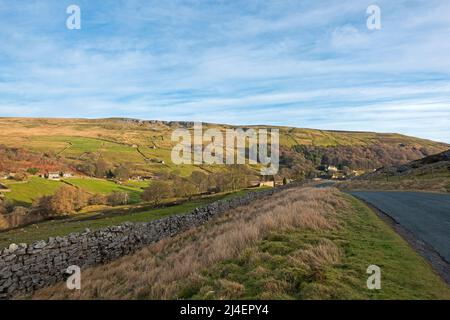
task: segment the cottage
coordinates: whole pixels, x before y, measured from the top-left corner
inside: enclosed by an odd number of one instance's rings
[[[47,179],[54,180],[59,180],[61,176],[59,172],[49,172],[46,176]]]
[[[73,174],[69,172],[64,172],[62,175],[63,178],[68,178],[73,177]]]

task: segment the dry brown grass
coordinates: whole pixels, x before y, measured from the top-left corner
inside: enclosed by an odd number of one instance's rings
[[[314,230],[332,230],[339,227],[338,211],[348,205],[336,189],[328,189],[298,188],[284,191],[264,200],[230,211],[206,225],[189,231],[174,238],[161,241],[136,253],[106,265],[85,270],[82,275],[82,290],[74,293],[67,290],[63,284],[41,290],[34,295],[34,299],[151,299],[166,299],[175,298],[181,281],[188,279],[194,281],[201,271],[223,260],[236,257],[246,248],[251,247],[272,231],[279,231],[303,228]],[[340,255],[339,249],[330,241],[325,240],[298,251],[292,258],[312,268],[322,265],[338,263]],[[221,287],[232,296],[237,296],[244,290],[240,284],[223,279],[220,283]]]
[[[330,240],[324,238],[316,245],[310,245],[305,249],[300,250],[290,256],[296,263],[310,268],[315,269],[321,268],[325,266],[339,264],[341,255],[340,248]]]

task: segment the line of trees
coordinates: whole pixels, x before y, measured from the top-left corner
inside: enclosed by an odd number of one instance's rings
[[[169,174],[163,177],[159,180],[153,181],[150,186],[145,189],[141,196],[142,201],[150,202],[156,205],[160,204],[162,200],[174,197],[191,199],[195,195],[207,193],[213,193],[229,191],[235,191],[249,186],[249,179],[251,172],[245,165],[233,165],[228,168],[228,171],[207,174],[201,171],[195,171],[187,178],[182,177],[177,173]]]
[[[121,192],[117,191],[108,195],[96,194],[90,194],[83,190],[72,186],[61,186],[53,195],[40,197],[32,203],[32,210],[49,216],[68,215],[80,210],[89,205],[109,205],[114,206],[127,204],[129,201],[129,194],[126,192]]]
[[[77,170],[84,173],[89,176],[93,177],[102,178],[125,180],[129,179],[131,175],[131,170],[132,164],[122,164],[115,168],[113,165],[101,158],[96,160],[94,159],[95,155],[91,153],[87,153],[85,156],[85,161],[77,165]]]

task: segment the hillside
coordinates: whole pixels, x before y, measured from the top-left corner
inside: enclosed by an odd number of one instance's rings
[[[450,192],[450,149],[441,153],[429,156],[397,166],[390,166],[380,168],[374,172],[366,174],[347,182],[341,183],[339,187],[345,189],[378,190],[412,190],[427,191]]]
[[[0,144],[0,172],[12,172],[25,171],[34,168],[39,171],[63,171],[68,168],[61,162],[44,153],[30,151],[20,147],[9,147]]]
[[[207,173],[226,170],[225,167],[182,165],[174,165],[169,158],[174,144],[171,140],[171,133],[178,128],[190,128],[193,123],[181,122],[146,121],[130,119],[45,119],[23,118],[0,118],[0,145],[5,145],[0,149],[1,165],[0,172],[9,171],[28,170],[31,166],[43,170],[70,168],[89,176],[103,175],[99,171],[126,166],[133,175],[150,176],[173,173],[177,175],[188,176],[194,171],[199,170]],[[443,151],[450,147],[446,144],[395,134],[383,134],[367,132],[345,132],[279,127],[280,132],[281,166],[281,175],[296,178],[314,174],[317,166],[326,165],[346,166],[351,169],[370,170],[384,166],[397,165]],[[215,128],[223,130],[232,126],[213,124],[204,124],[204,129]],[[10,150],[15,150],[16,155],[10,156]],[[16,156],[23,153],[28,156]]]
[[[388,167],[386,168],[381,168],[374,172],[368,174],[361,178],[375,178],[381,175],[392,174],[390,175],[413,176],[420,177],[428,175],[444,176],[450,172],[450,149],[441,153],[436,154],[401,165]]]

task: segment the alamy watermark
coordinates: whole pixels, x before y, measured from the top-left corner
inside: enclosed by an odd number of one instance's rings
[[[77,5],[72,5],[74,4],[67,6],[66,13],[70,15],[69,16],[66,21],[66,27],[70,30],[80,30],[81,28],[81,10],[79,6]]]
[[[375,5],[371,5],[367,8],[366,12],[369,16],[367,19],[367,28],[370,30],[381,30],[381,10],[379,6]]]
[[[80,290],[81,288],[81,269],[79,266],[75,265],[71,265],[66,269],[66,273],[70,275],[67,279],[66,282],[66,287],[70,290]]]
[[[259,164],[263,166],[260,171],[261,175],[274,175],[278,173],[279,167],[279,129],[226,129],[224,132],[218,129],[211,128],[203,132],[202,123],[195,123],[192,136],[192,130],[184,129],[177,129],[172,134],[172,141],[177,143],[171,153],[171,159],[174,164],[192,164],[196,165],[207,164],[225,165],[242,164],[258,165]]]
[[[367,269],[367,274],[371,274],[370,275],[367,280],[367,288],[370,290],[380,290],[381,288],[381,269],[379,266],[375,265],[370,265]]]

